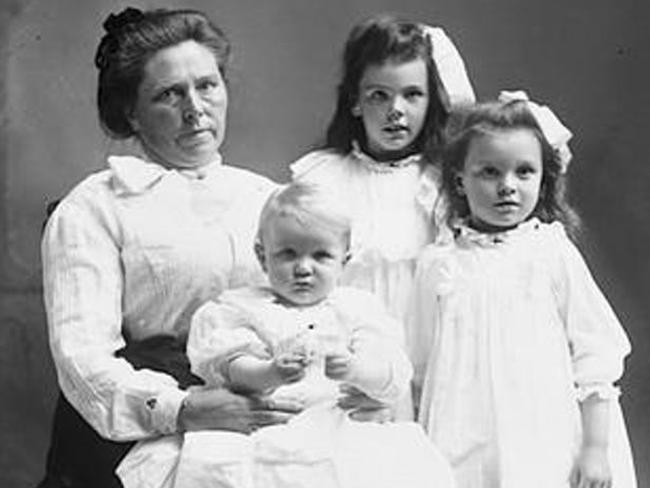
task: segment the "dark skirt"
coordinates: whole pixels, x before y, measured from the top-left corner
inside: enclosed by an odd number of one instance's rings
[[[63,394],[59,394],[55,410],[51,434],[51,439],[46,464],[46,475],[37,488],[122,488],[121,482],[115,474],[116,467],[135,442],[115,442],[103,438],[89,425],[66,399]],[[185,342],[169,336],[157,336],[141,341],[127,340],[127,346],[117,351],[115,355],[126,359],[137,369],[145,368],[168,373],[177,380],[181,388],[202,384],[200,379],[191,373],[185,350]]]

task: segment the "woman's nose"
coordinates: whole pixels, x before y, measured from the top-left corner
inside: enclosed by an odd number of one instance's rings
[[[198,93],[194,90],[189,90],[184,101],[183,112],[183,118],[186,123],[194,124],[198,123],[201,116],[204,113],[203,108],[203,103]]]

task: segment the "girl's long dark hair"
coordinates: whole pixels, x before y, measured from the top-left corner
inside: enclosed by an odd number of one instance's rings
[[[414,142],[415,151],[423,153],[428,162],[435,163],[443,141],[443,131],[448,115],[448,102],[432,57],[432,48],[430,40],[419,24],[399,20],[390,16],[377,16],[360,23],[353,28],[346,43],[343,56],[343,76],[337,90],[337,103],[335,111],[327,129],[325,147],[346,155],[352,148],[352,144],[355,140],[365,147],[366,136],[362,120],[351,113],[358,100],[361,79],[368,66],[382,64],[388,61],[406,62],[423,58],[427,67],[427,80],[429,95],[429,102],[423,128]]]

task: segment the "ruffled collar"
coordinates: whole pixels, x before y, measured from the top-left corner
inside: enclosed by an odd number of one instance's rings
[[[501,245],[521,238],[539,229],[541,224],[538,218],[534,217],[513,228],[502,232],[490,233],[482,232],[472,228],[467,223],[467,221],[463,221],[454,226],[454,231],[456,239],[460,242],[476,244],[485,247],[492,247]]]
[[[353,158],[366,168],[373,172],[382,173],[389,173],[397,171],[403,168],[418,164],[422,161],[422,154],[414,154],[398,160],[382,162],[379,162],[364,152],[356,140],[352,142],[352,149],[351,154]]]
[[[200,167],[184,169],[180,168],[166,168],[159,164],[151,162],[135,156],[108,156],[108,164],[113,176],[120,186],[122,191],[132,194],[141,194],[157,184],[163,179],[171,175],[181,175],[186,178],[191,179],[205,179],[220,169],[222,165],[222,158],[218,154],[214,161]]]

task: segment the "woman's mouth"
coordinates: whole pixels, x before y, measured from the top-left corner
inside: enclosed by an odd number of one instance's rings
[[[205,142],[214,138],[213,131],[207,127],[203,129],[197,129],[183,132],[179,135],[177,139],[180,145],[190,145],[199,144]]]

